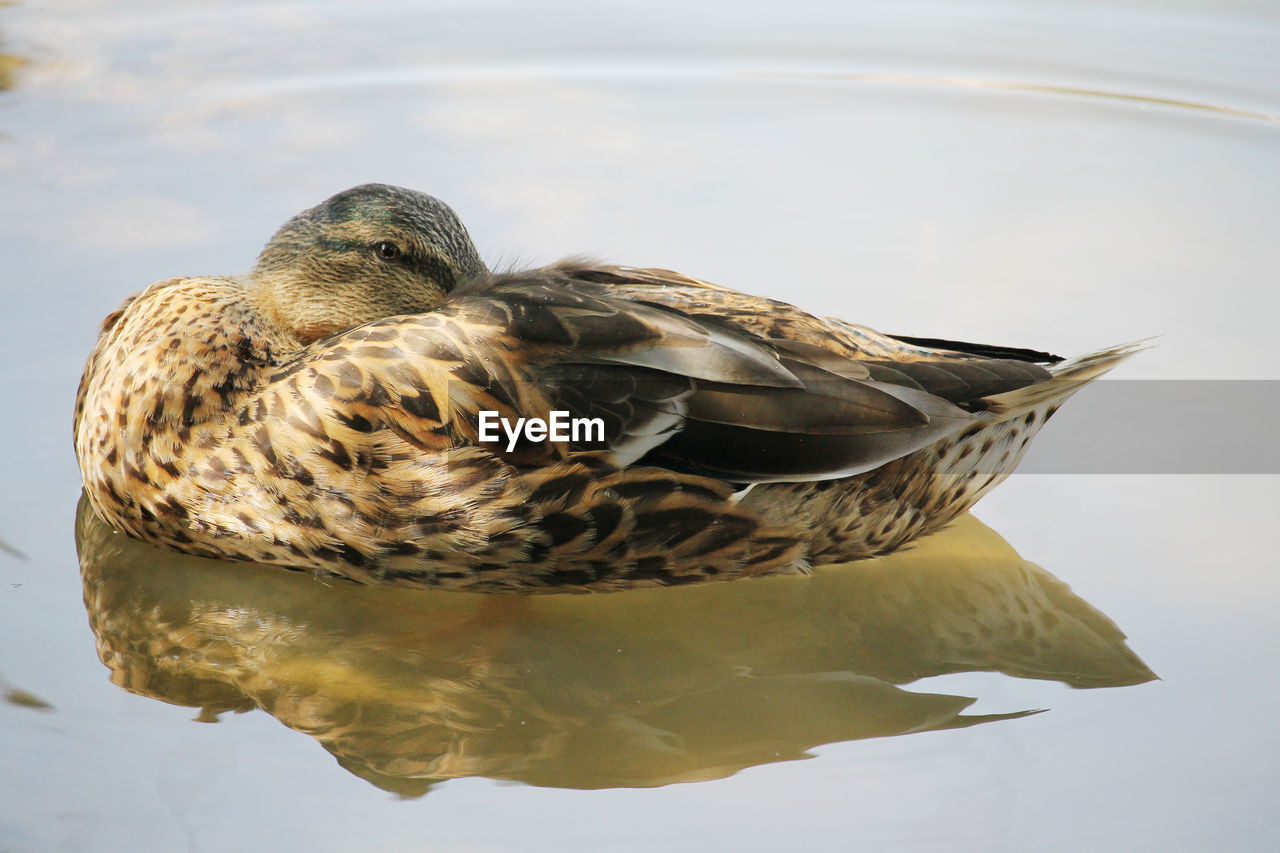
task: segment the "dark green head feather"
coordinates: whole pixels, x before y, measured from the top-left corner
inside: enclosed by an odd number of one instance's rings
[[[426,194],[382,184],[366,184],[346,190],[288,220],[263,250],[252,274],[257,299],[264,313],[304,342],[382,317],[429,311],[458,286],[487,272],[463,224],[449,206]]]

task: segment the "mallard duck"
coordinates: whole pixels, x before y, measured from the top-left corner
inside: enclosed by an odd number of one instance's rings
[[[242,276],[167,279],[142,290],[106,318],[81,380],[75,414],[75,447],[88,498],[101,518],[132,537],[193,555],[282,565],[369,583],[493,590],[612,589],[808,571],[811,566],[887,553],[950,522],[1013,470],[1034,433],[1071,393],[1130,354],[1133,347],[1117,347],[1072,360],[1033,350],[888,335],[671,272],[573,261],[512,273],[489,272],[454,210],[430,195],[371,183],[344,191],[287,221]]]

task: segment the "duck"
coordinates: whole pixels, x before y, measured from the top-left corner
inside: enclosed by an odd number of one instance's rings
[[[491,272],[454,209],[428,194],[379,183],[347,189],[286,221],[244,275],[162,279],[129,298],[103,321],[76,394],[74,445],[87,499],[101,519],[129,537],[184,554],[280,566],[363,583],[490,592],[605,591],[808,572],[814,567],[891,553],[956,519],[1015,469],[1033,436],[1072,393],[1134,353],[1133,344],[1068,359],[1037,350],[888,334],[662,269],[609,265],[576,258],[529,270]]]

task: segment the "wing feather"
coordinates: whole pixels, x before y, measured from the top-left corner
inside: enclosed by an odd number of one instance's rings
[[[1001,358],[956,359],[954,353],[922,354],[903,364],[860,346],[854,332],[781,303],[747,296],[664,271],[564,265],[488,279],[462,288],[431,314],[385,319],[336,336],[322,345],[328,351],[362,348],[361,366],[393,405],[396,430],[426,443],[477,444],[479,411],[490,408],[506,419],[549,418],[552,411],[565,410],[574,418],[598,418],[604,427],[603,441],[520,442],[509,452],[505,439],[491,449],[518,464],[538,465],[580,450],[604,451],[611,465],[622,467],[638,462],[740,483],[835,478],[872,469],[972,424],[981,417],[961,407],[970,401],[1038,382],[1047,371],[1006,351]],[[368,356],[372,340],[384,351],[385,359]]]

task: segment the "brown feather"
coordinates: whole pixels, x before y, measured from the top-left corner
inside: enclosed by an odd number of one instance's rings
[[[883,553],[953,519],[1013,469],[1034,432],[1076,388],[1129,354],[1124,348],[1061,364],[1035,351],[896,338],[662,270],[568,263],[513,274],[489,275],[453,212],[430,196],[369,184],[349,190],[289,221],[246,277],[164,280],[132,298],[105,321],[77,393],[75,445],[87,496],[101,517],[136,538],[196,555],[282,564],[365,582],[494,590],[611,589],[807,570],[809,564]],[[604,421],[604,440],[481,442],[480,414],[546,419],[559,410]],[[735,487],[761,483],[739,500]]]

